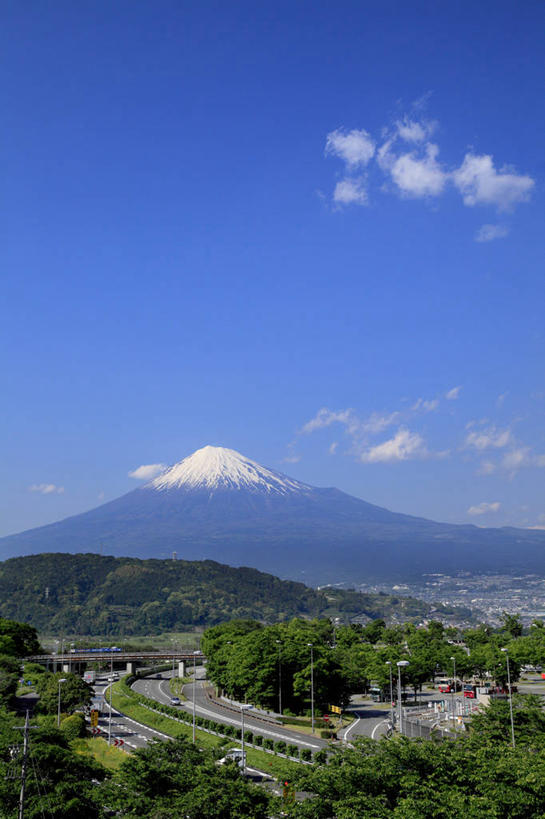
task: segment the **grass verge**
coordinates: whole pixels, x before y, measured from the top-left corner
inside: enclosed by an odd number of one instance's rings
[[[117,770],[120,766],[127,758],[127,754],[117,748],[112,746],[108,747],[107,741],[99,737],[93,738],[84,738],[73,741],[72,746],[76,753],[83,755],[92,755],[101,765],[110,770]]]
[[[134,701],[131,697],[119,693],[118,688],[121,683],[115,683],[113,687],[112,706],[134,720],[172,737],[184,736],[188,739],[192,739],[192,726],[154,712]],[[300,765],[280,757],[246,746],[247,764],[277,777],[300,771]],[[240,747],[240,741],[233,738],[221,738],[196,728],[196,740],[199,747],[205,749],[214,749],[236,747]]]

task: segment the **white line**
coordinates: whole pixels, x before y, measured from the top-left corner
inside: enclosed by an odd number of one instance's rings
[[[371,739],[375,739],[375,733],[376,731],[379,727],[381,725],[384,723],[389,723],[389,721],[388,719],[384,719],[375,726],[373,730],[371,735]]]
[[[356,721],[351,725],[348,727],[344,733],[343,738],[344,741],[347,741],[348,734],[354,729],[361,720],[362,718],[358,716]]]

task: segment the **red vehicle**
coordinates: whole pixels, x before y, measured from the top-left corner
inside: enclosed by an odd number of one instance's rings
[[[463,689],[463,696],[467,698],[476,698],[477,692],[477,686],[473,684],[464,684]]]
[[[438,689],[440,693],[451,693],[460,690],[460,682],[455,682],[451,680],[440,680],[438,684]]]

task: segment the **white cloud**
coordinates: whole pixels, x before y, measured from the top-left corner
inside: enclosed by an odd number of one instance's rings
[[[398,134],[400,138],[407,142],[417,143],[423,141],[432,134],[436,127],[436,123],[433,122],[415,121],[405,117],[402,121],[397,121],[395,125]]]
[[[365,129],[358,130],[354,129],[345,134],[342,129],[338,129],[327,134],[325,152],[327,154],[332,154],[343,159],[350,168],[367,165],[374,155],[375,151],[375,142]]]
[[[509,233],[509,229],[505,226],[497,224],[483,224],[475,235],[475,241],[480,242],[487,242],[506,237]]]
[[[338,446],[338,442],[334,442],[330,445],[329,450],[329,454],[333,455],[336,453]]]
[[[63,494],[65,490],[63,486],[57,486],[51,483],[48,484],[44,483],[39,484],[35,484],[31,485],[28,489],[32,492],[36,492],[44,495],[57,494]]]
[[[457,400],[459,397],[460,392],[462,388],[461,386],[456,386],[450,390],[445,394],[445,398],[448,400]]]
[[[496,466],[493,462],[489,461],[483,461],[478,469],[477,474],[486,475],[493,474],[496,470]]]
[[[416,411],[420,411],[426,413],[433,411],[437,409],[439,405],[439,399],[426,400],[422,398],[418,398],[414,405],[411,408],[411,410]]]
[[[467,434],[465,441],[465,446],[469,448],[473,448],[480,451],[488,449],[499,448],[503,448],[512,443],[512,435],[510,429],[499,429],[494,426],[480,430],[473,430]]]
[[[375,434],[389,427],[399,419],[400,414],[397,410],[387,415],[374,412],[366,419],[362,422],[361,427],[363,432],[373,433]]]
[[[350,409],[335,411],[331,411],[327,408],[323,408],[318,411],[315,417],[305,424],[300,431],[303,433],[311,433],[318,429],[327,427],[334,423],[341,423],[347,425],[349,429],[355,425],[356,429],[358,426],[358,422],[355,416],[354,410]]]
[[[293,463],[293,464],[297,463],[301,460],[301,456],[300,455],[292,454],[294,455],[289,455],[284,458],[283,457],[283,462],[286,463]]]
[[[364,186],[365,182],[364,178],[351,178],[347,177],[340,181],[336,184],[333,196],[334,202],[341,204],[356,204],[363,205],[367,204],[367,193]]]
[[[467,514],[473,516],[477,516],[493,512],[498,512],[501,506],[500,502],[490,502],[492,503],[483,502],[477,505],[470,506],[467,511]]]
[[[535,182],[531,177],[524,175],[519,175],[505,168],[498,172],[494,167],[492,155],[476,155],[469,153],[465,157],[463,163],[452,175],[453,182],[462,195],[464,203],[468,206],[473,206],[479,204],[489,204],[497,206],[501,210],[509,209],[517,202],[527,201]]]
[[[367,179],[355,176],[358,169],[369,167],[372,160],[393,182],[401,196],[408,198],[439,197],[449,185],[459,190],[465,206],[490,205],[502,210],[509,210],[516,204],[528,200],[535,183],[531,176],[518,173],[508,165],[497,170],[491,155],[467,152],[461,164],[453,170],[438,162],[439,146],[429,139],[438,125],[434,122],[405,116],[382,130],[382,143],[377,149],[377,141],[364,129],[338,129],[329,133],[326,138],[325,154],[340,158],[345,164],[345,177],[336,184],[333,197],[335,203],[346,205],[363,205],[368,203]],[[474,236],[477,242],[486,242],[506,236],[509,232],[507,227],[497,224],[483,224]],[[382,185],[382,190],[388,191],[388,185]]]
[[[530,462],[531,458],[530,448],[525,446],[521,446],[512,449],[503,456],[502,461],[502,467],[509,471],[516,471]]]
[[[438,147],[432,143],[428,143],[425,148],[425,156],[420,157],[414,152],[403,154],[394,161],[390,169],[391,177],[404,196],[415,197],[437,196],[442,192],[449,176],[442,169],[436,159],[439,151]]]
[[[339,423],[345,426],[348,433],[351,437],[363,436],[370,434],[377,434],[394,423],[399,419],[400,413],[396,411],[386,415],[374,412],[365,419],[360,419],[352,408],[336,411],[331,411],[325,407],[318,411],[315,417],[308,422],[302,427],[301,432],[306,434],[311,433],[318,429],[325,428],[335,423]]]
[[[139,480],[149,480],[155,477],[167,468],[166,464],[159,463],[154,464],[142,465],[132,471],[128,471],[128,477]]]
[[[389,462],[400,461],[418,458],[423,458],[429,455],[423,439],[418,433],[413,433],[406,428],[401,427],[394,436],[394,437],[380,444],[370,448],[360,454],[360,460],[366,463]]]

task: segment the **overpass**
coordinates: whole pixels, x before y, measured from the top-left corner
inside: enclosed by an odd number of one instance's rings
[[[135,664],[150,666],[157,664],[163,664],[167,662],[192,663],[197,660],[201,662],[206,658],[201,651],[194,651],[186,649],[176,650],[174,649],[150,652],[140,651],[77,650],[67,653],[31,655],[24,658],[24,662],[33,662],[44,664],[48,667],[61,665],[62,669],[67,672],[74,666],[93,663],[109,664],[112,669],[115,665],[124,664],[129,672],[133,672]]]

